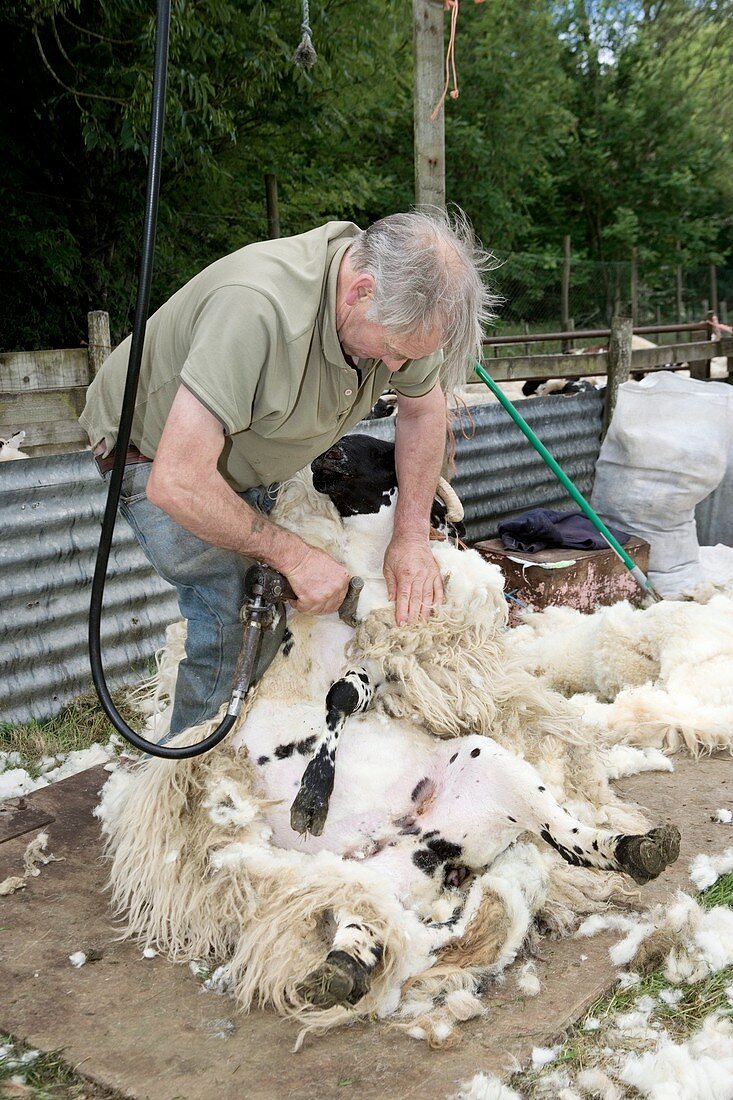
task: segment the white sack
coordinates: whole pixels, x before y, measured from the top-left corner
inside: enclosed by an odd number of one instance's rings
[[[592,506],[612,523],[641,536],[650,543],[649,578],[664,596],[673,596],[702,583],[694,508],[715,489],[725,476],[727,455],[733,438],[733,392],[726,384],[693,380],[665,371],[649,375],[640,382],[629,381],[620,386],[614,415],[597,462]]]

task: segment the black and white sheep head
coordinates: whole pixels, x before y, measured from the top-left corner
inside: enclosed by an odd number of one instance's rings
[[[393,510],[398,493],[394,443],[363,434],[353,434],[346,436],[313,461],[311,467],[314,489],[329,498],[343,520],[355,516],[375,515],[385,509]],[[458,515],[462,511],[456,497],[442,480],[431,509],[431,525],[442,534],[452,538],[465,536],[465,529]]]

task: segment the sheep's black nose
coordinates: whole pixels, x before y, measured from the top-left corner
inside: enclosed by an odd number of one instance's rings
[[[347,464],[347,456],[345,450],[340,444],[336,444],[323,454],[315,459],[311,465],[312,471],[321,475],[328,474],[338,474],[343,476],[346,470]]]

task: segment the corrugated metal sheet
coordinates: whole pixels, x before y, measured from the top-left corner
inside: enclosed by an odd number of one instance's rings
[[[468,541],[495,537],[499,522],[532,507],[543,507],[574,511],[577,507],[512,420],[497,402],[471,408],[475,432],[468,440],[458,433],[456,455],[457,474],[451,481],[464,505]],[[589,497],[600,446],[603,396],[595,391],[568,397],[548,397],[519,402],[522,415],[583,494]],[[393,438],[393,421],[366,421],[355,430],[372,432],[383,438]]]
[[[0,464],[0,600],[3,606],[0,639],[0,721],[47,719],[74,697],[92,688],[87,653],[87,618],[90,588],[106,492],[88,452]],[[571,507],[572,503],[507,414],[495,403],[472,408],[475,431],[471,439],[458,436],[456,489],[465,505],[468,538],[472,541],[493,536],[500,520],[532,506]],[[134,682],[163,640],[164,627],[179,615],[173,589],[151,570],[123,517],[119,517],[105,595],[103,654],[110,686]],[[582,491],[589,494],[598,447],[603,397],[592,392],[569,398],[542,398],[520,403],[526,419]],[[365,422],[357,428],[389,439],[395,433],[393,420]]]
[[[0,631],[0,722],[51,718],[67,701],[92,688],[87,651],[87,619],[90,589],[107,487],[98,475],[88,452],[0,463],[0,601],[3,627]],[[125,519],[118,517],[106,588],[102,641],[108,683],[113,687],[136,681],[163,639],[165,626],[178,616],[174,589],[159,578],[146,561]]]
[[[695,513],[699,545],[714,545],[721,543],[733,547],[733,446],[728,453],[726,474],[720,484],[713,493],[697,506]]]

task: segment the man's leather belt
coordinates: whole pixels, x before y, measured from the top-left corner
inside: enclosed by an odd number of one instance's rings
[[[125,459],[125,465],[153,462],[152,460],[142,454],[133,444],[128,446]],[[115,451],[114,449],[105,457],[94,455],[94,460],[100,473],[104,474],[112,469],[115,461]]]

